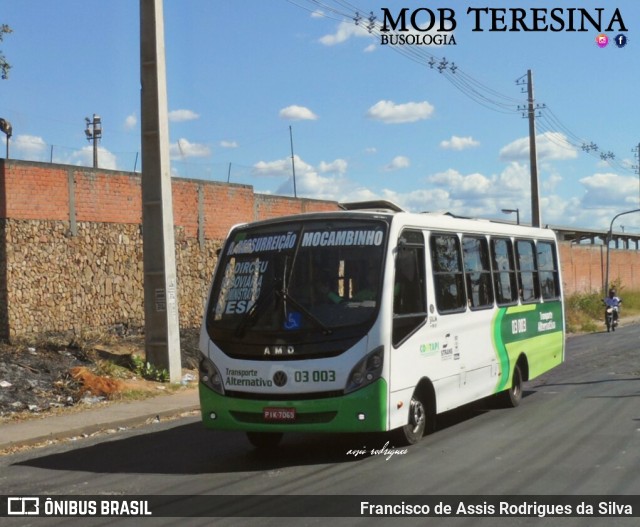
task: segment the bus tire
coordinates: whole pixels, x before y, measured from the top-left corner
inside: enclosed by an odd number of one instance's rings
[[[513,408],[518,407],[522,399],[523,391],[522,387],[523,381],[522,371],[520,365],[516,364],[514,368],[512,380],[512,384],[510,388],[500,393],[500,400],[503,404],[504,407]]]
[[[273,448],[277,447],[281,440],[283,435],[282,433],[274,432],[246,432],[246,435],[249,441],[255,448],[260,449]]]
[[[417,444],[425,434],[427,430],[428,420],[430,421],[430,417],[424,402],[415,394],[411,398],[409,413],[409,422],[405,425],[396,430],[395,435],[397,446],[402,446]]]

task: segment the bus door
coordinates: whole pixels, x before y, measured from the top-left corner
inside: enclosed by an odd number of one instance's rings
[[[414,388],[421,377],[428,374],[427,363],[421,361],[421,351],[426,339],[425,334],[426,323],[428,315],[426,298],[425,243],[422,231],[416,230],[403,230],[398,238],[394,266],[392,329],[392,342],[390,372],[390,391],[395,392]]]

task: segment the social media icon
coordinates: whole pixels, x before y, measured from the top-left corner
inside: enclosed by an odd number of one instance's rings
[[[614,41],[617,47],[621,48],[625,47],[628,41],[626,35],[622,34],[620,34],[615,37]]]
[[[603,33],[596,35],[596,42],[597,46],[601,48],[605,48],[608,44],[609,43],[609,39],[607,35]]]

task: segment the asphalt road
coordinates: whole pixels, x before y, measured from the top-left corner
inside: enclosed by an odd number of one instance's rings
[[[478,403],[440,416],[437,433],[424,438],[422,442],[394,455],[371,454],[371,450],[382,450],[389,439],[386,435],[333,436],[289,434],[278,449],[266,455],[253,450],[242,433],[226,433],[204,430],[196,417],[0,457],[0,487],[5,495],[220,495],[303,495],[326,496],[327,507],[337,495],[455,496],[470,495],[546,495],[601,496],[604,501],[616,495],[640,496],[640,325],[630,325],[610,334],[602,333],[573,337],[567,340],[566,363],[525,386],[523,403],[516,409],[497,409],[486,403]],[[177,521],[174,517],[139,520],[83,519],[78,525],[100,525],[152,523],[166,525],[311,525],[383,525],[400,522],[413,525],[561,525],[638,525],[638,518],[421,518],[417,519],[367,518],[332,519],[311,517],[301,519],[237,518],[199,518]],[[35,519],[30,523],[23,518],[7,520],[7,525],[68,525],[74,522],[64,518]],[[367,450],[367,455],[354,455],[355,450]]]

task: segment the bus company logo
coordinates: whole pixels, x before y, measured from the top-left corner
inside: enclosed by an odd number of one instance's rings
[[[429,357],[437,354],[440,350],[440,344],[437,342],[429,342],[420,346],[420,352],[421,356],[425,357]]]
[[[40,503],[38,497],[8,497],[7,502],[7,516],[19,516],[40,515]]]
[[[263,352],[263,356],[274,356],[291,355],[295,354],[295,350],[294,346],[288,345],[290,346],[284,346],[277,345],[273,346],[265,346]]]
[[[288,378],[285,372],[280,370],[274,374],[273,378],[273,382],[276,386],[281,387],[283,387],[287,382]]]
[[[454,33],[458,25],[458,17],[466,16],[472,33],[493,32],[507,33],[518,32],[597,32],[596,45],[604,49],[609,43],[610,38],[607,33],[628,31],[620,8],[558,7],[533,7],[529,8],[515,7],[470,7],[458,12],[449,7],[439,8],[420,7],[412,10],[406,7],[393,9],[382,7],[381,23],[376,24],[376,17],[372,14],[364,25],[371,33],[375,27],[380,31],[381,45],[456,45]],[[620,32],[615,42],[618,47],[623,47],[626,42],[626,36]]]
[[[450,8],[441,8],[433,9],[422,7],[411,11],[405,7],[394,14],[387,8],[382,8],[383,20],[380,29],[381,33],[380,40],[381,45],[425,45],[429,46],[456,45],[455,37],[452,31],[456,28],[455,11]],[[370,27],[376,17],[369,19]]]

